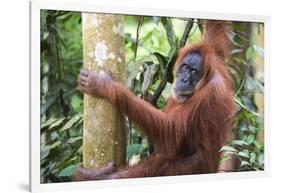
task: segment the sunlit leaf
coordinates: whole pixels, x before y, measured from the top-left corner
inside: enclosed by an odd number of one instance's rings
[[[77,136],[79,137],[73,137],[68,139],[67,142],[70,143],[74,143],[78,141],[83,139],[83,137],[81,136]]]
[[[71,105],[74,111],[77,112],[81,112],[82,109],[81,109],[83,101],[81,98],[76,95],[73,95],[71,98]]]
[[[248,143],[244,142],[246,141],[240,140],[233,140],[232,139],[231,144],[235,145],[244,146],[248,146]]]
[[[243,160],[242,162],[241,160],[240,167],[246,166],[250,166],[250,163],[246,161]]]
[[[49,146],[49,148],[50,150],[55,148],[59,146],[60,144],[61,146],[61,141],[57,141],[55,142]]]
[[[172,84],[168,82],[165,89],[162,93],[162,95],[165,99],[166,101],[172,94],[173,85]]]
[[[241,151],[239,153],[238,151],[238,156],[246,158],[250,158],[250,157],[249,153]]]
[[[224,155],[220,160],[220,162],[225,162],[223,161],[231,160],[231,157],[228,155]]]
[[[251,60],[249,59],[251,59],[254,52],[252,51],[254,51],[252,47],[249,47],[246,51],[246,60],[249,61]]]
[[[251,142],[252,144],[255,139],[254,135],[249,135],[247,138],[247,143],[251,144]]]
[[[232,152],[236,152],[238,151],[234,148],[230,146],[224,145],[226,146],[224,146],[219,150],[221,151]]]
[[[253,111],[249,109],[243,104],[235,97],[234,99],[237,104],[244,109],[256,116],[262,116],[260,114]]]
[[[47,127],[56,121],[57,119],[52,117],[52,118],[49,119],[41,125],[41,129],[43,129]]]
[[[76,115],[69,120],[61,129],[61,131],[64,131],[69,129],[73,127],[72,126],[76,123],[79,122],[82,117],[82,114],[78,114]]]
[[[61,118],[54,122],[50,125],[49,129],[53,129],[61,125],[62,125],[63,121],[64,123],[65,117],[64,117],[62,118]]]

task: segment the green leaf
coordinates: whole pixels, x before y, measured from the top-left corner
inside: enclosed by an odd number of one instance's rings
[[[62,124],[64,122],[65,118],[66,117],[62,118],[61,118],[56,121],[50,125],[49,130],[56,128]]]
[[[71,128],[72,128],[72,127],[75,123],[79,122],[82,117],[82,114],[78,114],[76,115],[69,120],[61,129],[62,132]]]
[[[251,144],[252,143],[253,143],[255,139],[254,135],[249,135],[247,138],[247,143]]]
[[[61,141],[56,141],[56,142],[50,145],[49,148],[50,150],[55,148],[59,146],[61,143]]]
[[[155,74],[157,71],[157,66],[158,68],[157,64],[147,65],[146,63],[146,69],[144,73],[143,82],[142,84],[141,91],[143,95],[146,94],[148,88],[149,88],[153,81],[153,78]]]
[[[53,117],[51,117],[51,118],[46,121],[46,122],[41,125],[41,129],[43,129],[47,127],[56,121],[57,119]]]
[[[231,160],[231,157],[228,155],[224,155],[220,160],[220,162],[227,161],[227,160]]]
[[[50,97],[46,97],[46,103],[44,104],[42,104],[41,114],[45,114],[47,110],[53,106],[53,103],[54,105],[57,100],[57,97],[55,96],[48,96]]]
[[[253,51],[254,51],[252,47],[249,47],[246,51],[246,60],[249,61],[251,60],[249,59],[251,59],[253,55]]]
[[[241,151],[239,153],[238,151],[238,156],[246,158],[250,158],[250,157],[249,153]]]
[[[128,75],[127,77],[127,81],[126,83],[129,88],[131,87],[132,81],[133,80],[135,79],[140,72],[140,69],[142,65],[143,67],[144,63],[143,61],[136,61],[138,62],[131,63],[128,65],[126,70]]]
[[[247,77],[246,82],[246,84],[245,85],[248,90],[255,90],[259,92],[263,92],[263,87],[258,81],[251,77]]]
[[[246,107],[248,109],[252,111],[255,109],[253,105],[253,103],[249,97],[245,96],[241,96],[241,100]]]
[[[46,158],[49,154],[50,150],[48,147],[41,147],[41,160]]]
[[[244,161],[241,161],[240,167],[246,166],[250,166],[250,163],[246,161],[242,160]]]
[[[73,137],[68,139],[67,142],[70,143],[74,143],[78,141],[83,139],[83,137],[81,136],[77,136],[79,137]]]
[[[166,58],[164,57],[166,56],[164,56],[158,52],[154,52],[153,54],[157,59],[160,65],[160,68],[163,74],[164,70],[165,72],[165,68],[168,62]]]
[[[51,135],[51,140],[54,141],[55,139],[59,139],[59,137],[60,137],[56,131],[54,132],[52,132]]]
[[[231,144],[241,146],[248,146],[248,143],[244,142],[246,141],[240,140],[233,140],[232,139]]]
[[[254,141],[254,143],[257,148],[257,149],[262,150],[263,150],[264,146],[263,144],[258,141]]]
[[[60,145],[62,143],[59,141],[57,141],[52,144],[46,145],[42,147],[41,148],[41,159],[43,159],[47,157],[52,149],[54,149]]]
[[[260,165],[263,165],[264,163],[264,154],[263,153],[258,156],[258,161]]]
[[[167,83],[165,88],[161,94],[165,99],[166,100],[170,97],[172,92],[173,86],[172,84],[168,82],[169,83]]]
[[[250,156],[250,163],[254,163],[256,161],[257,155],[255,153],[251,153]]]
[[[260,114],[253,111],[249,109],[241,102],[239,100],[237,97],[234,97],[234,101],[241,107],[251,113],[256,116],[260,116],[258,117],[262,116]]]
[[[222,151],[233,152],[237,152],[237,150],[233,147],[225,145],[226,146],[224,146],[219,150]]]
[[[73,176],[76,170],[77,166],[75,165],[71,165],[65,168],[60,172],[58,176],[63,177],[68,177]]]
[[[81,109],[83,102],[83,101],[79,96],[75,95],[71,97],[71,105],[74,111],[77,112],[81,112],[82,108]]]
[[[172,48],[170,49],[175,49],[173,48],[177,45],[175,33],[172,22],[170,18],[163,17],[162,16],[161,21],[166,31],[166,33],[170,47]]]
[[[249,129],[251,133],[255,134],[258,130],[259,129],[253,126],[249,126]]]
[[[127,158],[129,158],[133,156],[134,155],[139,154],[142,147],[142,145],[140,144],[134,144],[127,146]]]

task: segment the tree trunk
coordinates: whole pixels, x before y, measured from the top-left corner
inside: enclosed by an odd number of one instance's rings
[[[264,57],[259,54],[257,54],[257,55],[254,62],[256,64],[255,67],[255,79],[258,80],[263,80],[264,82]],[[255,102],[258,108],[258,113],[264,116],[264,94],[260,93],[255,93]],[[260,25],[260,33],[258,34],[259,33],[254,34],[254,38],[256,42],[256,45],[261,48],[264,48],[264,26]],[[264,130],[259,130],[258,132],[257,139],[259,142],[264,143]],[[254,31],[258,31],[258,26],[257,24],[252,26],[253,30]]]
[[[124,119],[122,114],[115,109],[109,102],[100,98],[97,98],[84,94],[84,125],[83,148],[83,166],[87,168],[92,168],[94,169],[104,167],[110,162],[114,162],[117,166],[124,165],[126,160],[125,151],[126,147]],[[97,72],[105,72],[110,70],[115,78],[123,83],[125,74],[125,69],[124,65],[125,61],[124,57],[125,53],[124,48],[124,25],[123,16],[106,14],[82,13],[83,48],[84,68],[95,70]]]

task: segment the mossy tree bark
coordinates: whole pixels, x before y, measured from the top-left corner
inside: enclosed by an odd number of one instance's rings
[[[109,102],[103,99],[90,96],[86,94],[84,96],[84,119],[83,154],[83,167],[95,169],[106,166],[109,162],[113,162],[117,165],[124,165],[126,160],[125,155],[126,144],[125,143],[125,132],[124,119],[121,113],[116,110]],[[124,25],[123,16],[117,15],[104,14],[82,13],[83,41],[83,50],[84,68],[92,69],[98,72],[105,72],[110,70],[115,78],[119,81],[124,81],[125,72],[124,65],[125,61],[124,57],[125,53],[124,48]]]
[[[264,82],[264,58],[261,54],[257,54],[257,55],[254,62],[255,64],[255,79],[258,80],[263,80]],[[260,32],[258,33],[253,34],[256,42],[256,45],[261,48],[264,48],[264,26],[260,25],[261,26],[256,25],[252,25],[252,30],[256,32],[258,31],[258,27],[261,27],[260,28]],[[255,102],[258,108],[258,113],[264,116],[264,94],[262,93],[256,92],[255,95]],[[264,143],[264,130],[259,130],[257,138],[259,142]]]

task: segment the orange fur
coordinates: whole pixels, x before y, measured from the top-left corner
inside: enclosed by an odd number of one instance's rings
[[[123,86],[118,83],[99,85],[104,91],[104,95],[108,100],[133,121],[142,128],[147,135],[150,141],[154,146],[154,150],[148,159],[143,161],[135,166],[120,170],[104,178],[125,178],[155,176],[179,175],[209,173],[216,172],[218,167],[220,156],[219,150],[225,143],[229,135],[232,128],[232,121],[231,117],[235,108],[233,96],[231,79],[224,65],[224,60],[227,55],[230,44],[228,36],[230,29],[228,21],[210,21],[205,22],[205,30],[202,42],[195,44],[185,46],[180,50],[174,70],[177,71],[178,66],[181,61],[189,52],[198,51],[203,59],[204,74],[192,97],[182,103],[178,103],[175,99],[170,98],[164,111],[158,110],[148,103],[135,96]]]

